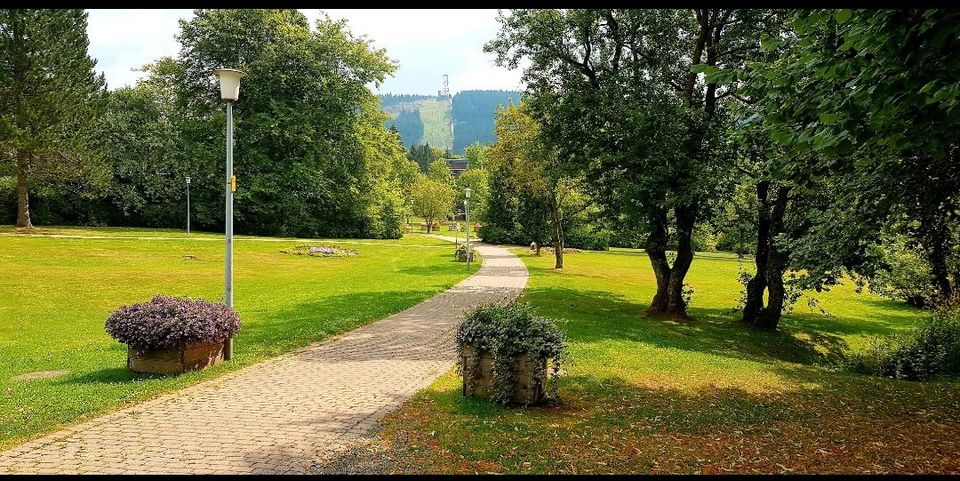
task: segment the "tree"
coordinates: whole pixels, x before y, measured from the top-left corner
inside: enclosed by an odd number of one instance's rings
[[[378,100],[365,85],[381,83],[396,68],[382,49],[374,49],[367,39],[354,37],[343,22],[321,17],[312,31],[304,14],[292,10],[198,10],[190,21],[181,21],[181,61],[184,71],[180,92],[190,119],[184,123],[184,141],[191,149],[188,154],[204,172],[222,172],[224,144],[210,139],[222,138],[224,116],[215,77],[210,72],[217,67],[230,66],[246,71],[242,94],[235,108],[236,151],[244,153],[237,159],[236,228],[241,232],[312,237],[382,235],[377,214],[379,176],[386,164],[364,156],[383,154],[364,136],[385,139],[386,129],[376,107]],[[222,195],[222,183],[213,179],[205,194],[214,198]],[[222,221],[222,215],[212,211],[205,221],[210,226]],[[371,125],[372,118],[381,124]]]
[[[470,201],[471,209],[471,219],[474,221],[483,221],[486,217],[486,212],[487,200],[489,196],[489,183],[488,174],[486,170],[479,168],[470,168],[461,174],[456,180],[457,205],[462,205],[465,198],[465,188],[471,188],[471,197]]]
[[[17,180],[17,227],[33,227],[30,212],[30,191],[39,188],[42,183],[56,183],[61,188],[80,182],[103,183],[105,171],[98,166],[88,143],[90,133],[104,89],[104,79],[94,71],[96,62],[88,56],[87,14],[81,10],[2,9],[0,13],[0,136],[0,143],[14,161]]]
[[[408,155],[409,159],[417,164],[420,168],[421,172],[426,173],[431,163],[439,158],[436,154],[435,149],[431,148],[428,144],[417,144],[410,147]]]
[[[435,219],[443,218],[452,214],[452,207],[455,196],[454,188],[449,183],[424,176],[421,176],[414,184],[411,190],[411,203],[413,214],[423,217],[427,224],[427,230],[429,234]]]
[[[624,218],[624,227],[646,232],[645,248],[657,280],[657,292],[649,307],[652,314],[686,317],[683,282],[693,260],[692,237],[695,225],[730,186],[725,180],[730,175],[729,156],[722,138],[729,123],[721,99],[736,95],[735,88],[721,88],[715,80],[702,80],[693,66],[709,71],[740,66],[749,52],[757,47],[758,32],[770,23],[767,12],[756,10],[594,10],[513,10],[509,16],[500,14],[501,31],[484,49],[497,54],[497,63],[515,69],[523,58],[531,63],[524,73],[533,112],[549,139],[559,148],[562,159],[580,164],[612,217]],[[671,229],[679,240],[676,257],[671,266],[666,252]]]
[[[476,168],[483,169],[485,166],[487,153],[489,146],[477,142],[467,146],[464,151],[464,156],[467,160],[470,168]]]
[[[440,158],[433,161],[429,164],[426,175],[430,178],[450,185],[454,185],[454,181],[451,170],[446,160]]]
[[[571,218],[589,205],[578,188],[578,180],[570,175],[559,161],[556,150],[541,133],[540,125],[531,115],[525,102],[521,101],[518,106],[510,105],[499,110],[496,123],[497,141],[490,147],[487,156],[491,169],[496,171],[498,176],[508,177],[511,182],[496,184],[510,187],[518,200],[515,222],[538,244],[537,254],[547,231],[553,241],[555,256],[555,268],[563,269],[564,232]]]
[[[764,93],[760,102],[777,142],[799,155],[790,172],[806,184],[828,186],[835,191],[832,201],[810,211],[805,220],[810,225],[804,234],[790,242],[791,255],[806,267],[811,284],[834,281],[838,267],[868,273],[882,267],[876,256],[884,226],[895,223],[903,226],[909,242],[921,248],[930,264],[932,282],[942,299],[952,296],[957,289],[960,272],[951,273],[950,254],[960,247],[950,228],[960,217],[960,124],[960,82],[956,75],[960,62],[955,53],[960,45],[960,12],[949,10],[829,10],[797,11],[790,24],[797,38],[790,54],[771,64],[759,66],[753,80]],[[773,47],[782,39],[775,37],[764,39]]]

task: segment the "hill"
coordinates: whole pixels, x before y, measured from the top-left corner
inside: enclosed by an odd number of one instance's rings
[[[476,142],[489,143],[495,142],[494,123],[497,106],[520,102],[521,93],[516,91],[488,90],[467,90],[450,97],[401,94],[384,94],[380,96],[382,109],[390,115],[387,125],[395,124],[405,146],[426,143],[445,150],[449,149],[454,153],[462,153],[466,146]]]

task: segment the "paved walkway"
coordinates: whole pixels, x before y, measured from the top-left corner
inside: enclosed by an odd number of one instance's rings
[[[309,473],[316,465],[349,447],[350,442],[374,431],[379,419],[452,367],[455,358],[454,333],[463,311],[477,304],[515,298],[527,283],[527,272],[521,260],[503,248],[476,244],[484,263],[479,272],[447,291],[405,311],[339,336],[185,389],[80,424],[0,453],[0,473]]]

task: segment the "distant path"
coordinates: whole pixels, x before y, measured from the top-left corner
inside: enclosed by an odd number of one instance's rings
[[[0,453],[0,473],[306,473],[350,446],[350,442],[372,433],[383,416],[452,367],[455,358],[454,331],[465,310],[478,304],[515,298],[526,285],[528,274],[521,260],[503,248],[475,244],[484,266],[474,275],[446,291],[407,310],[345,334],[149,401],[82,423]]]

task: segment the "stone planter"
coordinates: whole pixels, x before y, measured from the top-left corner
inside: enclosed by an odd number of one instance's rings
[[[128,346],[128,356],[127,365],[128,369],[137,372],[163,374],[181,373],[205,368],[217,365],[223,361],[224,342],[216,343],[188,343],[172,349],[136,349]]]
[[[468,257],[466,248],[462,248],[463,244],[461,244],[456,250],[455,254],[457,261],[462,262],[467,262],[467,257]],[[471,262],[476,262],[476,248],[471,242],[471,246],[469,252],[469,257]]]
[[[493,355],[488,351],[479,352],[471,346],[464,346],[461,362],[463,366],[473,366],[475,361],[480,364],[472,373],[464,371],[463,395],[483,399],[489,399],[493,391]],[[511,401],[520,404],[537,404],[544,400],[544,384],[535,378],[535,366],[531,358],[526,354],[514,355],[514,369],[517,378],[514,382]],[[546,373],[546,359],[541,366]],[[472,376],[472,382],[468,382],[468,376]]]

